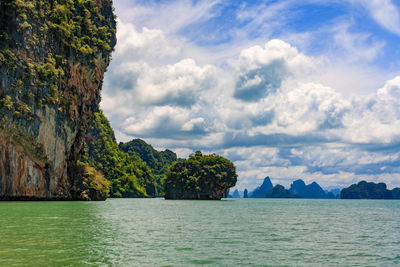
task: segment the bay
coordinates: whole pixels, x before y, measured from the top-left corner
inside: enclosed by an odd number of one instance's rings
[[[109,199],[103,202],[0,202],[0,266],[182,266],[193,266],[197,265],[214,266],[400,266],[400,200],[323,200],[301,199],[227,199],[220,201],[179,201],[159,199]]]

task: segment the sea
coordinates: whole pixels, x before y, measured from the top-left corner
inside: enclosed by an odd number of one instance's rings
[[[224,199],[220,201],[200,201],[166,200],[158,198],[155,199],[110,199],[100,202],[0,202],[0,266],[400,266],[400,200],[336,200],[296,199]]]

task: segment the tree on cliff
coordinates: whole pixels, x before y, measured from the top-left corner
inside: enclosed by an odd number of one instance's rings
[[[77,163],[84,144],[84,139],[93,114],[98,108],[103,77],[110,60],[111,53],[116,42],[116,24],[111,0],[56,0],[29,1],[25,0],[0,0],[0,167],[0,199],[104,199],[108,184],[89,168],[84,168]],[[97,192],[95,183],[102,190]]]
[[[237,179],[236,168],[232,162],[225,158],[214,154],[208,155],[204,155],[199,151],[194,152],[196,153],[190,155],[189,159],[181,161],[175,162],[168,169],[164,182],[165,199],[207,199],[211,200],[220,199],[225,196],[226,193],[229,188],[235,186]]]
[[[156,195],[156,185],[154,176],[150,168],[136,155],[130,155],[124,152],[119,148],[115,138],[113,129],[111,127],[109,122],[101,111],[94,114],[94,118],[90,126],[86,141],[87,145],[85,149],[85,154],[81,159],[97,170],[101,170],[106,178],[112,182],[110,193],[112,197],[152,197]]]
[[[119,144],[119,148],[126,153],[134,157],[140,157],[151,169],[154,175],[157,185],[157,192],[159,196],[163,190],[161,181],[165,174],[168,168],[173,162],[178,160],[176,153],[168,149],[162,151],[158,151],[154,149],[151,145],[140,139],[134,139],[128,142]]]

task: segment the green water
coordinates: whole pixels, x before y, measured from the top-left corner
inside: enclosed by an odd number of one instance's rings
[[[197,265],[220,266],[400,266],[400,201],[341,200],[261,199],[244,199],[216,201],[168,201],[161,199],[111,199],[104,202],[0,202],[0,266],[188,266]]]

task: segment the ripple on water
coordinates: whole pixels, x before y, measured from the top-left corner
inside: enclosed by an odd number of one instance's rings
[[[400,259],[400,201],[365,201],[315,200],[239,199],[232,201],[166,201],[162,199],[112,199],[102,202],[0,202],[0,266],[22,265],[43,266],[61,265],[66,266],[184,266],[199,265],[224,266],[399,266]]]

